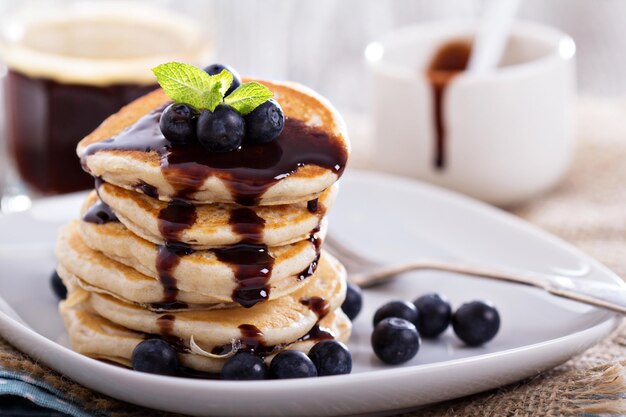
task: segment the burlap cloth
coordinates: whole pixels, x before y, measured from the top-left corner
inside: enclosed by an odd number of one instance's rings
[[[626,277],[626,175],[626,103],[585,100],[580,103],[578,114],[579,141],[575,160],[569,174],[555,190],[522,206],[511,208],[512,212],[567,240],[605,264],[622,277]],[[521,382],[489,392],[428,407],[406,415],[417,416],[553,416],[600,414],[611,415],[626,414],[626,324],[623,324],[615,333],[599,344],[555,369]],[[5,343],[0,341],[0,366],[29,373],[85,401],[92,410],[108,411],[115,416],[171,415],[129,405],[95,393],[34,362]]]

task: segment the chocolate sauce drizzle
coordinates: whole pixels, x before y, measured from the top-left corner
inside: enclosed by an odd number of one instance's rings
[[[163,287],[163,302],[159,303],[154,303],[152,307],[159,308],[167,308],[168,305],[179,306],[183,306],[176,299],[178,292],[177,281],[173,274],[173,272],[180,262],[183,257],[192,253],[192,249],[185,245],[178,244],[157,245],[158,250],[156,262],[156,267],[160,281]]]
[[[317,198],[307,202],[307,208],[310,213],[315,213],[318,211],[319,205],[319,201]]]
[[[137,184],[136,184],[134,188],[138,191],[152,198],[158,199],[159,195],[157,188],[153,186],[142,181],[141,181]]]
[[[166,314],[157,318],[156,322],[158,326],[160,329],[160,335],[170,334],[173,329],[173,325],[175,321],[175,316],[170,314]]]
[[[171,302],[160,302],[150,303],[149,306],[152,311],[159,312],[166,312],[189,309],[189,305],[185,302],[179,301],[173,301]]]
[[[330,307],[328,302],[324,298],[315,296],[313,297],[306,297],[300,299],[300,303],[306,306],[318,316],[318,319],[321,319],[327,315],[330,311]]]
[[[321,250],[320,250],[322,242],[317,234],[320,230],[319,224],[310,234],[309,241],[315,246],[316,256],[312,263],[297,275],[297,279],[301,281],[309,277],[315,273],[319,264],[320,254],[321,256]]]
[[[471,44],[465,41],[453,41],[443,45],[436,53],[427,69],[426,75],[431,85],[433,97],[435,136],[435,146],[434,165],[436,169],[441,170],[445,168],[446,162],[446,131],[444,117],[444,102],[447,86],[453,78],[465,69],[468,63],[471,52]]]
[[[147,338],[160,338],[164,340],[170,344],[173,348],[180,352],[189,352],[190,350],[185,344],[182,338],[180,338],[172,334],[174,323],[177,318],[173,315],[169,314],[165,314],[157,318],[156,323],[160,330],[160,333],[157,335],[147,335]]]
[[[168,103],[143,117],[133,125],[112,138],[89,145],[82,156],[83,162],[86,157],[102,150],[132,150],[146,152],[156,152],[160,157],[161,170],[169,183],[175,190],[175,197],[187,199],[200,189],[207,178],[214,176],[222,179],[229,189],[237,203],[244,206],[256,205],[264,193],[275,183],[292,174],[299,168],[305,165],[315,165],[331,170],[339,176],[343,173],[347,159],[347,150],[339,139],[317,127],[308,125],[298,119],[286,118],[283,133],[273,142],[262,144],[244,143],[239,149],[229,152],[209,152],[198,143],[182,146],[173,147],[162,134],[159,127],[159,117]]]
[[[285,348],[285,345],[280,344],[276,345],[267,345],[263,338],[263,333],[256,326],[249,324],[241,324],[239,328],[241,335],[238,348],[239,351],[250,351],[262,356],[267,356],[277,352]],[[335,339],[334,334],[328,330],[322,329],[317,322],[308,333],[297,339],[294,343],[305,341],[317,341]],[[231,352],[233,348],[233,343],[214,347],[210,353],[217,355],[225,355]]]
[[[243,347],[252,351],[259,353],[262,353],[259,351],[266,351],[267,347],[263,339],[263,335],[262,331],[255,326],[250,324],[242,324],[237,328],[239,328],[241,335],[240,341]]]
[[[336,339],[332,332],[322,329],[317,323],[309,332],[297,340],[298,342],[303,341],[312,341],[331,340]]]
[[[86,222],[100,225],[105,224],[110,222],[114,222],[119,221],[115,214],[112,210],[107,204],[100,200],[99,200],[92,205],[84,215],[82,219]]]
[[[230,214],[229,223],[233,231],[242,237],[242,242],[258,244],[262,242],[265,223],[265,220],[257,215],[255,211],[246,207],[240,207],[232,210]]]
[[[181,259],[194,251],[188,246],[179,242],[181,233],[193,225],[196,219],[195,207],[187,202],[201,187],[210,176],[220,178],[226,185],[237,203],[242,206],[257,205],[263,194],[273,185],[305,165],[315,165],[331,170],[339,176],[343,173],[347,159],[347,150],[339,139],[317,127],[307,125],[302,121],[286,117],[284,130],[274,142],[263,144],[245,144],[235,151],[221,153],[207,151],[198,143],[182,146],[173,146],[160,132],[159,119],[167,103],[140,119],[134,124],[114,137],[89,145],[81,157],[82,163],[86,168],[86,158],[102,150],[131,150],[143,152],[153,152],[159,155],[161,172],[175,191],[175,199],[159,213],[159,229],[167,243],[158,247],[157,270],[164,289],[164,302],[154,304],[156,308],[175,305],[178,291],[173,273]],[[219,260],[230,265],[237,281],[237,286],[232,295],[232,300],[247,308],[269,297],[268,281],[271,276],[274,260],[266,245],[262,244],[264,220],[248,207],[242,207],[232,211],[230,221],[233,230],[241,236],[241,242],[232,246],[213,250]],[[158,196],[157,190],[151,185],[141,182],[134,187],[150,196]],[[298,277],[303,279],[313,273],[317,265],[317,260]],[[317,202],[306,205],[310,211],[318,211]]]
[[[156,309],[178,309],[186,307],[186,303],[175,300],[178,294],[177,279],[173,276],[173,272],[178,265],[183,257],[189,255],[194,252],[192,248],[185,244],[180,242],[181,233],[191,227],[196,221],[196,208],[191,204],[181,200],[172,200],[159,212],[158,219],[158,225],[161,233],[165,240],[165,245],[157,245],[158,251],[156,262],[156,267],[159,279],[163,287],[163,301],[159,303],[153,303],[152,307]]]
[[[227,263],[231,266],[237,282],[237,286],[232,294],[232,299],[244,307],[248,308],[253,306],[259,302],[268,299],[270,290],[267,282],[271,275],[274,260],[265,244],[256,244],[240,243],[228,247],[213,249],[214,253],[221,262]]]
[[[166,207],[160,210],[158,217],[158,224],[159,230],[167,243],[172,243],[179,244],[180,238],[182,233],[193,226],[197,217],[196,209],[193,204],[180,200],[173,200],[168,203]]]

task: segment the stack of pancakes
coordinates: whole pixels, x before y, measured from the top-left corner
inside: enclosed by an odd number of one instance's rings
[[[346,342],[352,326],[340,308],[346,293],[346,272],[339,262],[321,249],[327,226],[325,215],[335,200],[339,180],[346,163],[350,146],[343,122],[333,107],[316,93],[297,84],[260,81],[272,90],[285,114],[285,127],[279,139],[269,144],[245,144],[238,150],[226,153],[209,153],[197,144],[174,147],[161,135],[157,122],[164,107],[171,102],[161,90],[146,95],[120,110],[79,143],[77,150],[85,170],[96,178],[96,189],[85,199],[80,219],[62,228],[57,244],[58,272],[70,292],[59,307],[74,349],[86,355],[130,366],[133,349],[142,341],[151,338],[163,338],[177,350],[183,369],[217,374],[229,356],[240,350],[251,350],[269,359],[283,349],[307,350],[319,340],[333,338]]]

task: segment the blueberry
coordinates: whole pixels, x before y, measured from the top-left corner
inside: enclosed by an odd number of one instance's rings
[[[55,270],[50,277],[50,284],[56,296],[60,299],[67,299],[67,289],[64,284],[62,280],[56,270]]]
[[[268,368],[261,357],[249,352],[239,352],[229,359],[224,365],[221,372],[221,378],[227,380],[260,380],[268,378]]]
[[[272,141],[278,137],[282,131],[284,126],[284,115],[281,107],[275,100],[271,99],[257,107],[252,112],[245,116],[246,125],[245,140],[251,143],[267,143]]]
[[[450,323],[452,315],[452,310],[450,305],[446,298],[436,293],[431,293],[421,296],[412,302],[418,310],[418,317],[416,326],[421,336],[427,338],[433,338],[438,336],[445,331]]]
[[[339,341],[331,340],[324,340],[314,345],[309,352],[308,356],[316,367],[318,376],[338,375],[350,373],[352,368],[352,358],[351,354],[345,345]]]
[[[226,91],[225,95],[229,95],[233,91],[241,84],[241,78],[238,72],[231,67],[230,66],[216,63],[208,66],[204,68],[204,71],[210,75],[215,75],[221,73],[225,69],[230,72],[233,76],[233,80],[231,85],[227,91]]]
[[[309,357],[302,352],[293,350],[286,350],[277,354],[272,360],[269,368],[270,376],[275,379],[285,379],[296,378],[313,377],[317,376],[317,371],[315,366]]]
[[[452,323],[454,331],[459,338],[469,346],[479,346],[493,339],[500,327],[500,318],[497,310],[491,303],[484,301],[473,301],[462,305],[457,309],[452,318]]]
[[[386,318],[393,317],[402,318],[414,324],[417,322],[418,316],[417,310],[413,304],[405,301],[391,301],[380,307],[376,312],[373,319],[374,327],[382,320]]]
[[[197,137],[201,144],[208,150],[214,152],[227,152],[237,149],[241,144],[244,136],[245,126],[243,117],[231,107],[226,105],[218,105],[213,112],[207,111],[203,111],[200,116],[197,123]]]
[[[374,351],[378,358],[384,362],[392,365],[404,363],[414,357],[417,353],[420,347],[421,343],[420,337],[416,328],[412,323],[404,319],[395,317],[391,317],[383,320],[376,325],[371,337],[371,343]]]
[[[136,346],[132,353],[131,359],[133,369],[143,372],[162,375],[175,375],[178,368],[178,357],[174,348],[162,339],[149,339],[143,341]]]
[[[361,311],[363,302],[362,299],[362,293],[360,287],[354,284],[347,284],[347,290],[346,297],[341,307],[341,308],[350,320],[354,320],[358,315]]]
[[[163,112],[160,119],[160,129],[164,136],[174,145],[183,145],[191,143],[195,138],[195,123],[199,113],[195,108],[187,104],[179,103],[173,103],[166,108]]]

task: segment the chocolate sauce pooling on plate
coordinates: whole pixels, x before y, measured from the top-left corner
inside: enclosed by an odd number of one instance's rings
[[[433,97],[435,136],[435,145],[434,166],[438,169],[444,169],[446,164],[446,129],[444,117],[444,102],[447,86],[452,79],[461,72],[465,70],[468,63],[471,52],[471,45],[468,41],[458,40],[446,43],[437,51],[427,69],[426,75],[431,85]]]
[[[90,207],[83,217],[83,221],[100,225],[105,224],[111,222],[118,221],[116,216],[110,207],[105,203],[99,200]]]
[[[286,118],[283,131],[277,139],[269,143],[261,144],[244,143],[239,149],[229,152],[209,152],[198,143],[174,147],[162,134],[159,127],[159,118],[166,104],[143,117],[134,124],[114,137],[88,146],[83,155],[83,159],[102,150],[133,150],[147,152],[156,152],[160,157],[160,163],[163,174],[175,191],[178,198],[190,198],[210,176],[216,176],[224,181],[238,204],[246,206],[256,205],[265,191],[278,181],[292,174],[300,167],[307,165],[316,165],[330,170],[341,176],[347,160],[347,150],[338,138],[317,127],[306,125],[303,121],[292,118]]]

